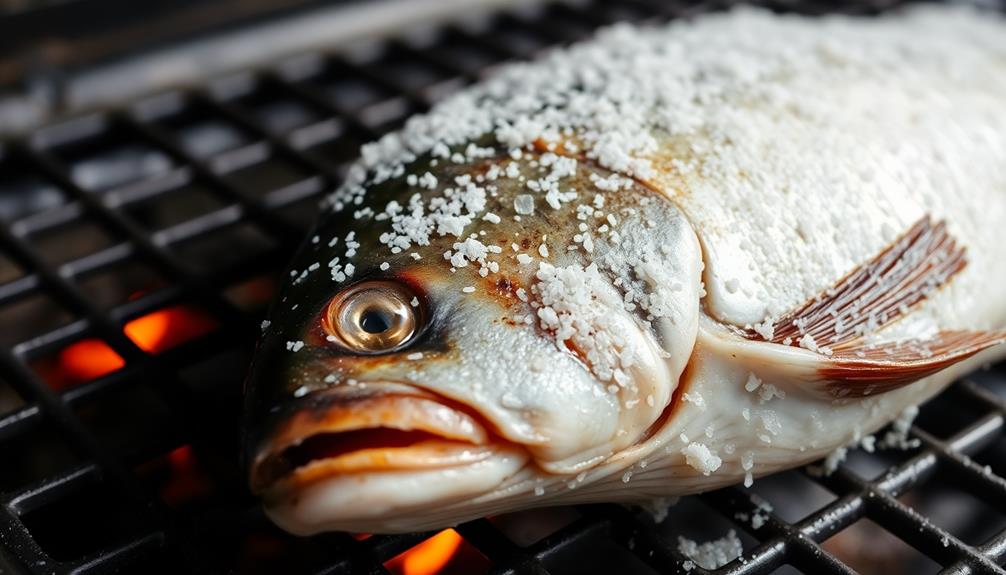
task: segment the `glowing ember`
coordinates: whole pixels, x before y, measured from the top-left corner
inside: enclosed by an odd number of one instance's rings
[[[216,321],[197,308],[185,305],[179,305],[156,311],[129,321],[124,328],[125,334],[139,347],[149,353],[160,353],[211,331],[217,327]]]
[[[169,480],[160,490],[160,497],[170,506],[176,506],[197,499],[206,495],[213,489],[209,480],[202,472],[191,446],[185,445],[170,452],[167,457],[171,471],[171,476]]]
[[[385,564],[388,569],[394,573],[401,575],[434,575],[440,572],[451,560],[459,548],[463,540],[459,534],[453,529],[447,529],[396,557]]]
[[[158,310],[130,321],[124,327],[124,333],[139,347],[149,353],[160,353],[214,330],[218,325],[214,319],[198,308],[186,305],[178,305]],[[57,357],[34,366],[54,389],[60,390],[101,377],[122,368],[125,364],[123,358],[101,339],[89,338],[74,343],[60,351]]]
[[[88,338],[74,343],[62,350],[59,355],[60,374],[52,379],[46,378],[52,383],[61,382],[61,385],[53,385],[59,390],[67,385],[95,379],[117,370],[125,365],[124,360],[108,345],[100,339]]]

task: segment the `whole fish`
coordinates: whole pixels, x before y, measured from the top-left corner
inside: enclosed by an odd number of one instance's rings
[[[509,68],[408,121],[403,129],[365,147],[298,256],[264,331],[246,390],[246,437],[251,486],[276,524],[298,535],[330,530],[389,532],[429,529],[522,508],[596,501],[638,502],[717,488],[814,461],[870,434],[931,396],[963,372],[1003,356],[1006,303],[1006,23],[1002,17],[964,8],[928,7],[876,18],[782,16],[744,9],[654,28],[613,27],[587,42]]]

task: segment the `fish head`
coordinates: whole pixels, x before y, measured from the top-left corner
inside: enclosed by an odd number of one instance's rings
[[[305,534],[328,530],[395,532],[453,524],[461,520],[524,507],[542,479],[573,478],[642,440],[661,419],[692,350],[697,328],[701,259],[695,234],[671,202],[639,182],[620,177],[582,159],[528,153],[519,158],[492,156],[460,164],[430,160],[412,165],[411,176],[392,177],[366,187],[365,195],[343,196],[301,250],[262,337],[246,389],[246,441],[252,491],[262,495],[267,513],[286,530]],[[565,161],[558,183],[527,186],[533,177],[544,179]]]

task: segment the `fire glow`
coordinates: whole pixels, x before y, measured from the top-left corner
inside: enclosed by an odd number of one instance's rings
[[[435,575],[445,568],[459,549],[463,540],[459,534],[453,529],[447,529],[430,538],[389,561],[384,565],[391,571],[399,575]]]
[[[216,321],[194,306],[178,305],[159,310],[132,320],[125,324],[123,332],[139,347],[149,353],[157,354],[177,346],[185,342],[210,332],[217,327]]]
[[[214,330],[218,323],[198,308],[187,305],[175,305],[138,317],[126,323],[123,330],[127,337],[147,353],[158,354]],[[123,358],[101,339],[89,338],[77,342],[62,350],[59,355],[59,369],[50,382],[58,389],[98,378],[122,368],[125,364]]]
[[[213,489],[209,480],[202,472],[191,446],[185,445],[170,452],[167,457],[171,472],[170,479],[161,487],[160,492],[161,499],[169,505],[174,507],[205,496]]]
[[[80,382],[96,379],[119,369],[125,365],[124,359],[102,340],[94,338],[90,338],[76,342],[61,351],[59,360],[60,372],[53,377],[47,379],[50,383],[61,382],[53,386],[59,389]]]

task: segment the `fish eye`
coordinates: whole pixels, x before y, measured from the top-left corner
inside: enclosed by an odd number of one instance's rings
[[[323,321],[325,331],[334,338],[339,345],[355,353],[370,354],[385,353],[399,349],[410,343],[419,330],[421,310],[412,304],[416,296],[406,285],[388,281],[366,281],[349,287],[335,297],[329,305]]]

